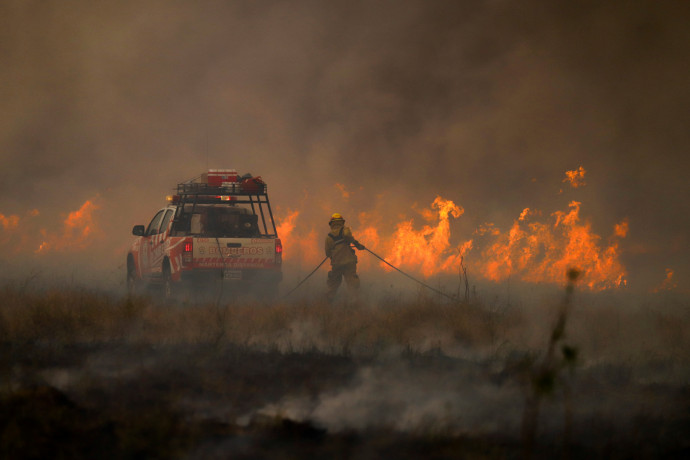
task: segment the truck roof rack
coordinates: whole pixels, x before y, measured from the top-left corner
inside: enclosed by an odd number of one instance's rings
[[[262,236],[276,238],[277,234],[275,222],[267,192],[267,185],[260,180],[249,182],[224,182],[220,185],[211,185],[205,182],[188,181],[177,185],[176,195],[171,198],[172,204],[178,205],[174,220],[180,220],[183,214],[194,213],[196,206],[204,204],[224,204],[228,205],[247,204],[251,206],[252,212],[260,217],[263,228]],[[192,205],[191,213],[185,209],[185,205]]]
[[[265,183],[257,183],[251,184],[251,188],[246,186],[239,182],[225,183],[227,185],[215,186],[205,183],[185,182],[177,185],[177,195],[209,195],[232,196],[267,195],[267,187]]]

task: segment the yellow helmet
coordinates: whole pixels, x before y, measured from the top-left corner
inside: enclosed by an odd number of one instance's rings
[[[344,218],[338,213],[334,213],[331,217],[329,223],[336,221],[344,221]]]

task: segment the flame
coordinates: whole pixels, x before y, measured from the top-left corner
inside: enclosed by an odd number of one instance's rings
[[[30,209],[21,217],[16,215],[8,216],[0,214],[0,245],[16,254],[28,252],[42,256],[51,252],[73,251],[87,248],[103,234],[96,220],[96,211],[100,209],[100,197],[97,196],[84,202],[78,210],[70,212],[63,216],[61,221],[51,225],[55,230],[49,230],[45,227],[41,228],[40,225],[46,225],[45,221],[41,224],[36,218],[42,213],[37,209]]]
[[[428,222],[437,218],[438,222],[437,226],[426,225],[420,230],[414,230],[414,220],[409,220],[399,223],[388,250],[386,259],[395,266],[410,268],[418,268],[426,278],[438,273],[456,269],[462,256],[469,246],[465,243],[457,248],[453,248],[450,242],[450,216],[458,218],[464,213],[464,209],[450,200],[437,196],[432,205],[432,209],[425,210],[421,213]]]
[[[284,246],[288,240],[289,241],[291,235],[294,229],[296,224],[296,220],[299,215],[299,211],[292,211],[288,210],[287,216],[279,220],[277,227],[277,232],[283,242]]]
[[[288,210],[287,215],[283,218],[278,218],[278,223],[276,227],[277,233],[281,240],[283,247],[283,259],[286,260],[294,256],[295,251],[293,251],[293,240],[292,235],[295,228],[297,219],[299,216],[299,211],[294,211]]]
[[[35,251],[38,254],[42,254],[52,251],[60,251],[76,249],[83,249],[90,245],[96,235],[101,232],[94,218],[94,212],[101,208],[93,200],[88,200],[76,211],[70,212],[64,220],[61,233],[51,233],[42,228],[41,233],[43,240]]]
[[[539,209],[524,206],[509,228],[503,229],[491,222],[483,223],[471,233],[464,235],[452,234],[452,219],[460,219],[466,210],[452,201],[438,195],[428,207],[411,206],[418,215],[421,223],[403,213],[395,217],[394,208],[385,194],[376,195],[373,209],[355,211],[349,202],[362,188],[350,192],[344,184],[337,184],[322,194],[304,199],[304,214],[289,210],[279,227],[286,250],[284,254],[285,260],[314,265],[323,259],[323,239],[327,231],[324,225],[306,225],[323,219],[309,211],[328,213],[335,209],[345,212],[347,223],[356,238],[369,249],[401,269],[427,278],[439,274],[457,274],[462,261],[481,278],[498,282],[510,278],[532,283],[563,283],[569,270],[573,269],[581,273],[580,285],[593,290],[598,290],[626,286],[627,272],[620,260],[620,242],[629,234],[629,223],[626,218],[615,224],[610,237],[605,239],[593,231],[591,223],[580,218],[581,202],[571,200],[566,209],[543,215]],[[576,170],[566,171],[564,180],[574,188],[584,187],[586,170],[581,166]],[[380,268],[389,271],[390,267],[360,252],[359,265],[361,269]]]
[[[5,231],[16,229],[18,225],[20,220],[18,215],[14,215],[6,216],[0,213],[0,223]]]
[[[335,187],[340,191],[342,198],[346,200],[350,198],[350,193],[343,184],[337,183],[336,182]]]
[[[566,177],[561,181],[565,183],[569,183],[573,188],[577,188],[586,185],[584,178],[586,171],[581,165],[578,169],[570,171],[565,172]]]
[[[486,279],[499,282],[510,277],[533,283],[563,283],[568,270],[575,269],[582,273],[582,284],[594,290],[625,286],[627,272],[619,260],[619,241],[627,236],[629,225],[627,219],[615,225],[613,233],[606,245],[602,245],[602,238],[592,231],[591,223],[580,219],[581,202],[571,201],[567,211],[555,211],[543,221],[540,210],[524,208],[507,231],[503,231],[492,223],[485,223],[474,232],[475,238],[452,242],[450,218],[460,218],[464,213],[464,208],[438,195],[429,208],[415,209],[426,222],[419,228],[413,219],[405,218],[396,224],[392,233],[384,233],[381,212],[359,212],[359,227],[353,227],[354,236],[368,248],[377,253],[395,266],[428,277],[441,273],[457,273],[463,258]],[[318,264],[323,257],[321,240],[326,230],[318,231],[313,227],[306,232],[297,226],[298,212],[292,210],[280,224],[281,237],[286,241],[286,259]],[[360,267],[364,269],[371,267],[371,258],[360,257]],[[391,270],[385,264],[377,263],[386,270]]]
[[[677,288],[677,283],[673,280],[674,270],[668,268],[664,271],[666,271],[666,277],[661,284],[652,290],[652,292],[656,293],[664,291],[672,290]]]
[[[3,246],[5,251],[19,253],[29,247],[33,248],[35,243],[31,241],[33,235],[35,238],[35,231],[34,222],[30,219],[39,215],[39,210],[33,209],[27,212],[25,216],[21,217],[15,214],[11,215],[0,214],[0,246]]]
[[[14,236],[19,225],[20,219],[18,215],[12,215],[6,216],[0,212],[0,224],[3,231],[0,235],[0,243],[2,246],[9,245]]]
[[[305,237],[299,240],[299,251],[302,260],[311,265],[320,262],[323,258],[323,242],[321,239],[322,236],[313,228]]]
[[[584,284],[593,290],[598,290],[625,285],[626,271],[619,261],[618,240],[627,234],[627,221],[617,224],[610,244],[604,248],[599,247],[600,236],[593,233],[589,222],[581,223],[579,215],[581,203],[572,200],[569,212],[557,211],[551,214],[552,222],[548,223],[536,222],[527,223],[525,211],[514,222],[510,230],[505,233],[491,234],[496,240],[483,251],[479,264],[483,276],[491,280],[500,281],[514,275],[524,281],[537,283],[548,282],[559,283],[563,281],[568,270],[574,267],[581,272]]]
[[[293,234],[300,212],[288,210],[287,216],[279,220],[277,227],[277,231],[284,248],[283,257],[285,261],[296,260],[307,263],[319,262],[323,257],[319,255],[318,250],[321,246],[317,244],[318,235],[314,228],[306,236],[298,237]]]
[[[620,223],[615,225],[614,230],[614,235],[620,238],[624,238],[627,236],[629,229],[629,225],[627,219]]]

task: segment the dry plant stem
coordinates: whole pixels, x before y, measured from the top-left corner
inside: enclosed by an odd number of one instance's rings
[[[529,369],[530,384],[526,398],[525,407],[523,414],[521,434],[523,445],[523,458],[531,458],[533,454],[541,404],[543,397],[551,393],[558,379],[559,373],[571,358],[557,359],[556,353],[557,345],[565,338],[565,331],[575,283],[579,275],[577,270],[571,269],[568,273],[568,281],[565,297],[560,309],[558,317],[550,336],[545,357],[543,361]],[[564,385],[565,410],[564,439],[564,452],[567,452],[571,430],[572,420],[571,395],[569,389]]]
[[[460,264],[460,265],[462,272],[461,279],[465,278],[464,279],[465,291],[465,303],[469,303],[469,284],[467,274],[467,269],[465,265],[464,264],[464,257],[461,257]]]
[[[570,458],[569,452],[572,439],[573,412],[572,403],[572,392],[570,386],[566,385],[564,387],[564,421],[563,444],[563,459],[566,460]]]

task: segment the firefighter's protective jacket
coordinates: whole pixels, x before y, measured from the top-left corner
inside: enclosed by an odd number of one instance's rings
[[[358,262],[354,249],[350,246],[356,242],[349,227],[345,227],[343,222],[336,222],[331,223],[331,229],[326,237],[325,244],[325,252],[326,256],[331,258],[331,266],[340,266]]]

